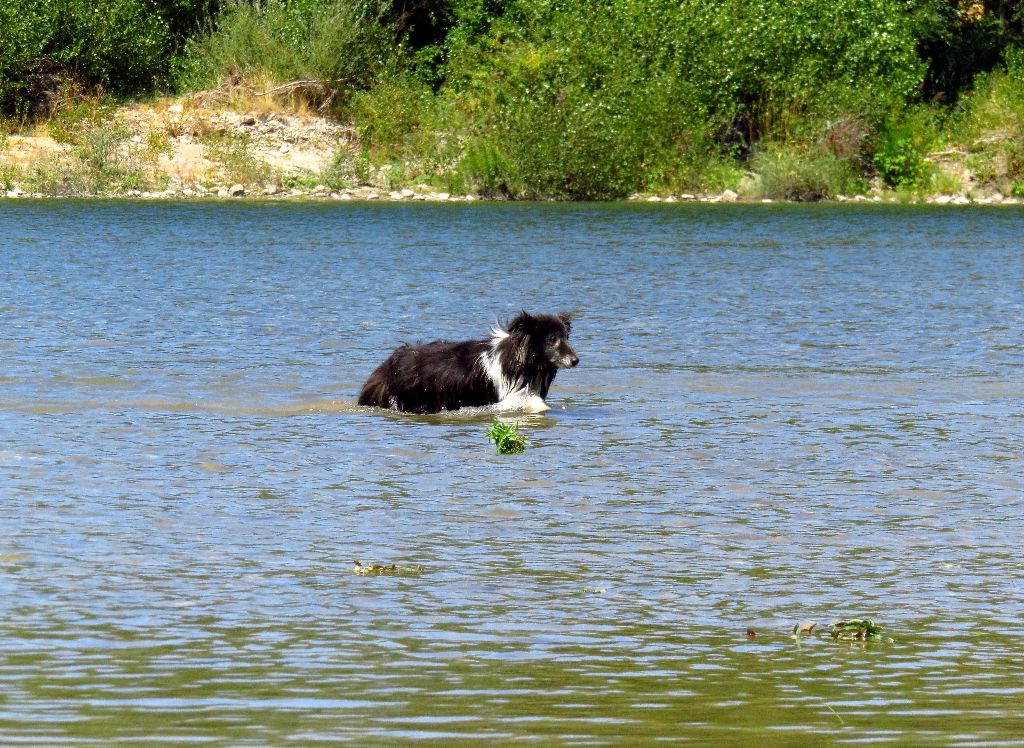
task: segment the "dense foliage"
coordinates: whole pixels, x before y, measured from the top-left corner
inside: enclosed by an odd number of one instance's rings
[[[383,20],[383,12],[373,0],[264,0],[257,5],[237,0],[225,2],[217,18],[218,32],[194,39],[187,48],[190,64],[185,75],[177,82],[186,86],[213,85],[233,76],[269,76],[278,80],[313,79],[324,81],[334,89],[369,85],[379,67],[392,53],[393,41]]]
[[[338,115],[354,117],[362,132],[361,169],[399,164],[408,179],[426,173],[451,188],[511,195],[586,198],[618,197],[638,189],[712,188],[735,180],[738,169],[753,163],[765,176],[766,193],[820,198],[873,175],[898,188],[921,183],[928,171],[922,156],[930,136],[921,134],[922,107],[938,111],[956,104],[982,112],[971,96],[976,81],[995,95],[1009,95],[1000,70],[1020,67],[1022,0],[616,0],[106,0],[8,0],[0,5],[0,106],[9,113],[52,111],[60,90],[91,91],[97,87],[120,96],[165,88],[188,90],[240,79],[275,83],[316,79]]]
[[[517,4],[517,24],[493,26],[484,43],[450,56],[448,78],[451,92],[487,110],[491,126],[485,134],[506,163],[506,187],[513,193],[601,197],[624,194],[642,184],[685,182],[715,154],[731,147],[744,156],[763,136],[818,135],[834,120],[849,112],[877,119],[912,96],[925,68],[915,53],[910,18],[882,0],[765,0],[712,4],[697,0],[619,0],[615,2],[579,3],[537,0]]]
[[[52,105],[57,88],[70,85],[80,89],[99,87],[113,92],[128,93],[147,91],[158,85],[169,67],[176,47],[190,33],[198,32],[216,9],[213,0],[107,0],[100,4],[93,0],[5,0],[0,5],[0,106],[7,110],[46,109]]]

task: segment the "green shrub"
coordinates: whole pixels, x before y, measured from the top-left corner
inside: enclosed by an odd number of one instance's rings
[[[649,182],[671,182],[680,169],[705,157],[710,114],[695,98],[693,87],[686,80],[663,70],[664,56],[651,51],[674,41],[663,37],[658,20],[642,16],[634,18],[625,3],[617,3],[584,13],[573,7],[567,10],[553,9],[543,25],[552,27],[551,38],[531,42],[514,36],[492,48],[490,59],[482,67],[489,75],[461,72],[464,61],[454,61],[455,87],[474,127],[473,148],[461,165],[471,182],[482,182],[489,189],[500,188],[515,196],[597,199],[621,197]]]
[[[20,172],[14,164],[9,163],[0,155],[0,190],[10,190],[16,185],[20,178]]]
[[[53,112],[46,124],[48,132],[53,139],[60,143],[78,143],[84,134],[91,129],[106,123],[112,115],[112,108],[110,103],[97,97],[87,97],[75,92],[62,94],[59,99],[66,103]]]
[[[53,90],[69,79],[79,81],[87,87],[101,86],[114,92],[134,92],[151,88],[167,68],[172,40],[167,24],[154,4],[145,0],[108,0],[100,5],[92,0],[5,0],[0,6],[0,106],[10,111],[25,107],[38,111],[48,108]],[[175,4],[170,1],[161,5],[168,6]]]
[[[361,143],[365,152],[381,161],[402,159],[430,153],[438,147],[435,137],[446,130],[441,109],[444,103],[425,85],[408,75],[394,74],[381,79],[372,89],[354,94],[348,110],[357,126]]]
[[[821,147],[796,146],[784,144],[767,144],[757,151],[751,165],[758,177],[756,196],[766,198],[803,201],[813,201],[833,198],[842,194],[850,194],[862,191],[864,186],[858,167],[850,160],[841,158]]]
[[[458,164],[455,175],[449,183],[450,192],[459,193],[471,191],[487,197],[495,197],[507,194],[511,191],[507,182],[512,169],[505,159],[502,149],[495,143],[489,140],[481,138],[468,143]]]
[[[377,183],[389,189],[404,187],[411,183],[428,182],[445,186],[451,192],[461,191],[454,186],[464,179],[457,171],[466,135],[463,116],[447,97],[435,95],[428,86],[413,75],[392,70],[371,89],[354,93],[347,109],[356,125],[360,144],[360,153],[350,166],[358,181],[368,181],[371,168],[379,166]]]
[[[11,111],[15,109],[28,84],[28,78],[33,68],[42,57],[53,31],[55,20],[51,7],[45,0],[6,0],[0,4],[0,107]]]
[[[916,199],[921,191],[927,194],[950,195],[964,192],[964,185],[962,175],[939,168],[931,168],[926,183],[922,185],[922,190],[910,192]]]
[[[1024,49],[1009,49],[1006,54],[1004,67],[978,77],[974,93],[964,102],[961,118],[961,126],[967,136],[978,138],[993,135],[1018,135],[1024,131]]]
[[[51,131],[58,140],[73,146],[63,155],[52,155],[36,160],[25,173],[9,168],[0,181],[8,187],[16,180],[23,182],[28,191],[57,196],[68,195],[99,194],[122,191],[128,189],[144,189],[148,184],[145,155],[142,147],[136,148],[131,143],[132,132],[126,125],[111,118],[108,110],[93,101],[87,101],[70,108],[76,112],[74,116],[50,121]]]
[[[968,163],[977,181],[988,186],[1012,191],[1013,185],[1024,178],[1024,145],[1021,141],[1021,135],[1024,131],[1024,49],[1008,49],[1006,55],[1005,66],[977,77],[975,91],[962,99],[950,128],[957,138],[963,142],[970,153]]]
[[[874,164],[881,178],[891,187],[906,188],[916,186],[926,174],[926,163],[921,149],[916,145],[912,134],[902,129],[886,130],[874,157]]]
[[[178,63],[177,74],[180,82],[213,84],[236,76],[268,76],[277,81],[313,79],[329,83],[340,91],[369,85],[391,55],[392,49],[386,30],[378,22],[378,5],[370,0],[267,0],[255,4],[239,0],[225,2],[216,19],[214,32],[194,40],[186,50],[186,59]]]
[[[109,122],[86,129],[79,138],[73,153],[81,168],[85,191],[95,194],[142,188],[145,184],[145,179],[140,167],[132,157],[133,155],[127,145],[132,133],[128,127],[120,123]]]
[[[335,152],[331,163],[321,173],[318,178],[320,183],[324,184],[332,190],[351,188],[357,180],[353,156],[348,146],[342,145]]]
[[[52,58],[73,70],[88,82],[118,91],[130,92],[150,88],[164,70],[170,46],[170,36],[166,23],[150,4],[142,0],[107,0],[100,11],[94,0],[63,0],[57,24],[49,43]]]
[[[87,191],[80,172],[66,165],[53,155],[34,161],[24,178],[25,189],[30,192],[40,193],[46,195],[56,196],[72,194],[81,194]]]
[[[923,107],[908,108],[894,118],[886,122],[881,129],[874,149],[873,164],[879,176],[891,187],[902,189],[912,189],[924,185],[933,170],[925,157],[942,139],[940,123],[932,111]]]

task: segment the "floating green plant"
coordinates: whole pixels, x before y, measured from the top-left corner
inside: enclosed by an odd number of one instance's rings
[[[496,421],[484,433],[495,443],[497,454],[516,454],[524,452],[527,437],[518,433],[518,423],[503,423]]]
[[[856,641],[883,640],[881,627],[870,619],[852,619],[831,624],[831,636],[835,639]]]
[[[802,637],[807,637],[817,633],[830,635],[832,639],[846,641],[873,641],[887,643],[892,643],[893,639],[883,636],[881,626],[870,619],[851,619],[837,622],[825,627],[820,627],[814,620],[802,620],[795,624],[792,631],[792,636],[799,642]]]
[[[419,575],[423,570],[422,566],[403,567],[393,563],[389,565],[371,564],[363,564],[360,560],[355,560],[353,570],[356,575],[365,576],[388,576],[411,575]]]

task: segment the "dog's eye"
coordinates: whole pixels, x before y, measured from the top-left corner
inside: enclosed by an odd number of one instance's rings
[[[558,340],[558,336],[554,334],[551,334],[547,336],[547,343],[550,344],[555,344]]]

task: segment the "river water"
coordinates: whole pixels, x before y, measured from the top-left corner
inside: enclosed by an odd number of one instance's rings
[[[900,208],[895,206],[200,204],[6,201],[0,212],[0,744],[135,745],[147,742],[236,745],[450,743],[792,745],[796,744],[1019,745],[1024,732],[1024,213],[1014,208]],[[572,312],[579,368],[560,372],[549,395],[550,413],[517,418],[529,440],[522,456],[497,456],[484,435],[490,413],[400,416],[354,406],[361,381],[400,341],[479,337],[521,309]],[[797,639],[790,632],[801,619],[827,624],[850,617],[872,617],[892,642],[838,643],[819,630]],[[353,561],[411,567],[398,576],[357,576]]]

